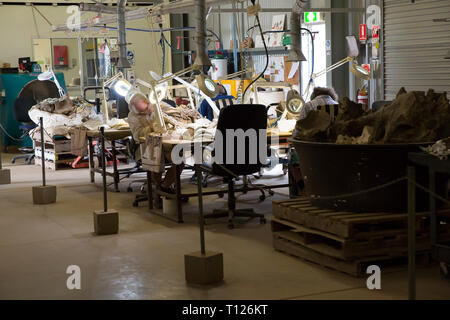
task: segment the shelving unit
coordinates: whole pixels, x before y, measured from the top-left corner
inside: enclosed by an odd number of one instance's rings
[[[67,139],[55,139],[52,141],[45,141],[45,153],[44,155],[46,168],[56,171],[62,169],[69,168],[74,160],[77,159],[77,155],[71,154],[71,140]],[[35,153],[35,166],[41,166],[42,153],[41,148],[42,144],[41,140],[35,139],[33,141]]]

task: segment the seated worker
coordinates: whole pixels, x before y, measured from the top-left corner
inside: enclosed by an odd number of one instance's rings
[[[154,131],[155,123],[155,118],[154,107],[144,95],[139,93],[133,95],[129,103],[129,107],[130,111],[128,117],[128,121],[134,140],[137,141]],[[176,165],[173,164],[166,172],[164,179],[162,179],[162,173],[156,173],[152,172],[152,178],[158,188],[164,192],[169,193],[174,193],[172,186],[176,180]],[[164,150],[165,160],[171,162],[170,150]]]
[[[338,113],[338,107],[339,103],[338,100],[338,96],[333,88],[315,87],[311,96],[311,101],[307,102],[300,111],[300,113],[297,122],[296,127],[293,131],[292,137],[296,138],[297,134],[297,129],[300,125],[300,121],[306,119],[310,111],[318,110],[322,110],[328,113],[332,119],[332,121],[337,117]]]
[[[219,92],[219,93],[216,97],[211,99],[216,103],[216,104],[219,110],[225,107],[230,104],[228,100],[232,100],[236,99],[234,96],[228,95],[227,91],[223,85],[218,84]],[[214,117],[213,115],[213,111],[207,100],[205,98],[201,104],[199,109],[198,110],[202,117],[206,118],[211,121],[213,121]]]
[[[338,112],[338,96],[333,88],[315,87],[311,96],[311,101],[307,102],[301,110],[299,116],[298,120],[302,120],[306,118],[309,112],[313,110],[323,110],[330,114],[333,119],[337,116]]]

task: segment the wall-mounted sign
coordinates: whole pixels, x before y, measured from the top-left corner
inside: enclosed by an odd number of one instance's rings
[[[322,22],[324,21],[323,16],[320,12],[305,12],[304,15],[304,22],[307,23],[311,23]]]
[[[379,39],[380,35],[380,26],[378,25],[374,25],[372,28],[372,38],[375,39]]]
[[[128,50],[127,53],[127,59],[131,65],[134,65],[135,63],[135,55],[133,51],[132,50]]]
[[[332,54],[331,40],[326,40],[326,54],[327,56],[331,56]]]

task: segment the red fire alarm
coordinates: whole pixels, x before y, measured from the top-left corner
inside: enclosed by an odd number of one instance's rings
[[[53,46],[53,52],[54,62],[54,66],[68,67],[68,47],[66,46]]]
[[[367,41],[367,25],[365,24],[361,24],[360,27],[360,41],[363,42]]]

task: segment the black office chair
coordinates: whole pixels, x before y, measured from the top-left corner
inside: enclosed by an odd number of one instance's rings
[[[200,166],[202,172],[206,172],[212,175],[223,177],[228,183],[228,210],[216,210],[211,214],[205,215],[205,219],[214,218],[228,217],[228,228],[234,228],[233,218],[237,217],[260,218],[261,224],[266,222],[263,214],[254,213],[253,209],[236,209],[236,202],[235,193],[240,191],[235,189],[235,180],[240,176],[245,176],[259,172],[261,168],[265,163],[261,163],[259,158],[260,136],[263,136],[266,140],[266,134],[260,135],[259,132],[267,129],[267,108],[262,105],[232,105],[221,110],[218,121],[216,139],[216,144],[219,140],[217,134],[222,134],[223,140],[220,145],[215,145],[214,151],[221,150],[223,158],[222,164],[214,162],[210,164],[204,164]],[[250,129],[256,130],[256,144],[252,143],[253,151],[259,152],[250,157],[250,139],[245,139],[244,145],[240,144],[238,139],[234,139],[234,160],[227,159],[227,129],[237,130],[241,129],[245,132]],[[238,149],[240,153],[239,156],[242,156],[242,151],[245,151],[245,160],[243,164],[238,164]],[[257,159],[255,164],[250,162],[254,155]]]
[[[33,123],[28,114],[28,112],[32,106],[36,105],[36,101],[32,98],[29,97],[17,98],[14,103],[13,114],[16,121],[20,123],[19,127],[26,135],[33,129],[38,126],[34,123]],[[35,154],[33,148],[22,147],[18,150],[25,154],[15,157],[10,161],[14,164],[18,159],[24,159],[27,164],[31,164],[31,162],[34,158]]]
[[[33,123],[28,114],[28,112],[31,108],[33,106],[48,98],[59,98],[59,92],[55,83],[49,80],[41,81],[36,79],[29,82],[23,87],[14,103],[13,114],[16,121],[20,123],[19,128],[27,135],[31,130],[37,126],[37,125]],[[34,150],[31,148],[22,148],[18,150],[26,154],[14,157],[11,162],[14,163],[19,159],[25,159],[26,163],[30,164],[34,157]]]

